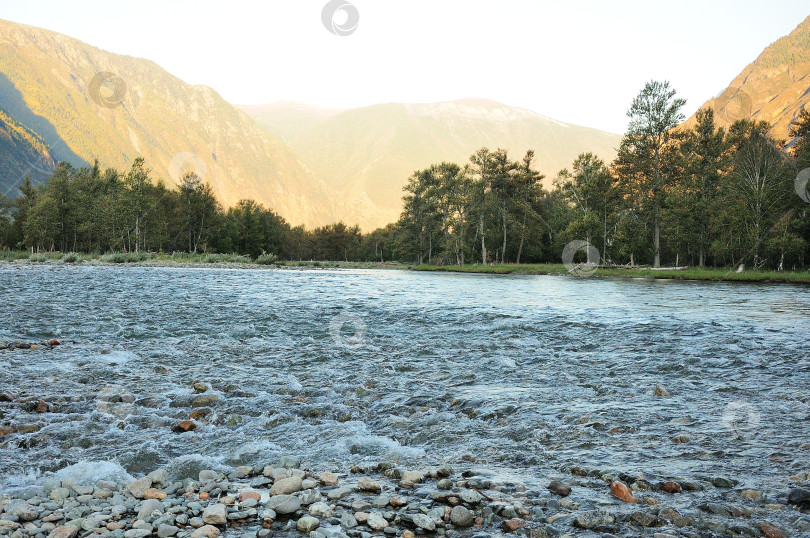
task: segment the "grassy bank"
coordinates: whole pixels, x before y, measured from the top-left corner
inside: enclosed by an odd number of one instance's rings
[[[190,253],[124,253],[86,254],[53,252],[32,254],[24,251],[0,251],[0,261],[26,263],[67,264],[115,264],[208,266],[215,265],[300,267],[305,268],[382,269],[406,269],[422,271],[492,274],[558,275],[571,275],[570,271],[562,264],[493,264],[489,265],[473,264],[461,266],[457,265],[410,265],[393,262],[287,261],[277,260],[273,255],[262,255],[256,261],[247,256],[234,254]],[[810,271],[762,271],[750,270],[740,273],[728,268],[690,268],[683,270],[653,270],[642,268],[599,268],[581,277],[612,277],[718,281],[810,283]]]
[[[752,270],[739,273],[732,269],[726,268],[691,268],[683,270],[653,270],[641,268],[628,269],[622,268],[600,268],[582,277],[613,277],[721,281],[810,283],[810,271],[758,271]],[[554,275],[567,275],[571,274],[563,264],[502,264],[484,265],[474,264],[461,266],[455,265],[445,266],[425,265],[413,266],[412,269],[420,271],[440,271],[470,273],[499,274]]]
[[[0,262],[10,262],[42,264],[79,264],[104,265],[120,264],[155,265],[167,266],[174,265],[188,266],[197,265],[203,266],[213,265],[262,266],[363,269],[396,268],[403,269],[409,266],[393,262],[354,262],[332,261],[283,261],[271,254],[262,254],[255,260],[248,256],[236,254],[202,253],[187,253],[183,252],[167,253],[137,252],[116,252],[101,254],[69,253],[54,252],[34,253],[23,251],[7,251],[0,251]]]

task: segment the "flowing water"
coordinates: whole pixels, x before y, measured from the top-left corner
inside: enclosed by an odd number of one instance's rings
[[[810,288],[802,286],[529,276],[489,276],[378,270],[293,270],[20,265],[0,265],[0,341],[60,338],[65,344],[53,349],[0,351],[0,391],[54,404],[53,413],[37,414],[29,406],[2,404],[0,425],[33,424],[37,432],[0,437],[0,491],[34,482],[51,472],[79,463],[87,473],[121,468],[135,477],[161,466],[255,464],[294,454],[314,468],[338,468],[361,462],[396,461],[409,468],[466,462],[527,482],[541,484],[574,466],[659,477],[727,476],[764,491],[785,491],[789,474],[810,469],[810,353]],[[195,379],[212,387],[203,396],[217,396],[194,433],[172,434],[171,425],[190,416]],[[672,396],[654,396],[653,389],[660,383]],[[681,434],[690,442],[672,441]]]

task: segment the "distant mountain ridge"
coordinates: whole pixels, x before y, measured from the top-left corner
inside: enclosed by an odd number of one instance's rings
[[[243,198],[252,198],[272,208],[292,222],[313,226],[335,221],[337,205],[323,184],[312,175],[286,145],[269,135],[244,113],[226,102],[212,89],[202,86],[190,86],[150,61],[109,53],[58,33],[0,20],[0,105],[18,122],[42,137],[57,160],[67,160],[79,166],[98,159],[103,166],[128,167],[136,156],[143,156],[157,176],[170,183],[178,181],[179,170],[197,169],[212,186],[215,194],[228,206]],[[116,84],[122,81],[126,91],[111,95],[109,85],[93,87],[94,78],[104,73],[114,74]],[[0,180],[3,191],[14,179],[12,174]]]
[[[570,165],[580,152],[591,151],[608,161],[613,159],[621,139],[619,135],[557,121],[531,111],[480,98],[467,98],[449,102],[418,104],[391,103],[318,114],[317,109],[300,103],[283,102],[242,108],[269,131],[284,139],[313,173],[322,180],[345,206],[348,222],[358,222],[363,229],[374,228],[396,220],[401,210],[402,188],[414,171],[442,161],[465,164],[472,153],[481,147],[506,148],[516,160],[529,149],[535,150],[537,168],[546,175],[547,186],[559,170]],[[294,123],[310,125],[308,129],[297,132],[272,130]],[[300,123],[293,120],[299,112],[302,117]]]
[[[808,17],[788,35],[779,39],[764,49],[762,53],[738,75],[720,95],[707,101],[702,107],[713,107],[718,125],[726,127],[740,119],[749,119],[766,122],[771,125],[771,133],[779,139],[789,140],[789,124],[810,101],[810,17]],[[684,125],[691,126],[696,122],[693,115]]]

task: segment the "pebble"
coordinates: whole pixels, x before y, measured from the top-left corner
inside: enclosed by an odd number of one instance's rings
[[[316,518],[309,515],[307,515],[298,519],[296,523],[296,527],[300,532],[308,533],[313,530],[317,529],[320,525],[320,521]]]
[[[68,526],[63,526],[57,527],[49,533],[48,538],[76,538],[79,532],[79,528],[75,526],[70,525]]]
[[[381,487],[379,483],[367,477],[363,477],[358,480],[357,486],[360,491],[374,493],[378,493],[381,491]]]
[[[670,395],[669,391],[666,388],[659,384],[655,388],[653,392],[655,396],[662,397],[669,397]]]
[[[205,509],[202,516],[203,522],[210,525],[223,525],[227,523],[227,507],[223,504],[215,504],[207,507]]]
[[[638,503],[638,499],[633,495],[629,487],[624,483],[618,480],[611,482],[610,488],[611,494],[615,497],[625,502],[634,504]]]
[[[302,489],[302,481],[300,477],[292,476],[291,477],[283,478],[276,480],[270,490],[270,495],[284,495],[294,493]]]
[[[320,474],[319,478],[322,484],[326,486],[333,486],[338,484],[338,478],[336,474],[328,471],[326,471]]]
[[[502,527],[505,531],[509,532],[513,532],[526,526],[526,522],[522,519],[518,518],[514,518],[507,520],[503,521]]]
[[[470,489],[465,489],[460,492],[459,496],[461,500],[469,504],[478,504],[482,501],[483,497],[481,494],[474,490]]]
[[[191,538],[218,538],[220,534],[220,530],[216,527],[211,525],[205,525],[198,528],[191,533]]]
[[[763,521],[759,523],[759,528],[764,536],[768,538],[785,538],[785,533],[782,529],[771,523],[767,521]]]
[[[560,481],[555,480],[548,485],[547,489],[554,494],[563,497],[567,497],[571,492],[571,488],[562,484]]]
[[[375,530],[381,530],[388,526],[388,522],[383,516],[378,513],[374,512],[374,513],[369,514],[366,524],[371,528]]]
[[[802,488],[794,488],[789,492],[788,497],[788,504],[796,505],[804,509],[810,509],[810,491]]]
[[[422,514],[415,514],[412,518],[412,522],[418,527],[427,531],[435,531],[436,527],[435,523],[432,518],[426,515]]]
[[[193,420],[185,420],[175,423],[172,427],[172,431],[176,433],[183,433],[196,430],[197,426]]]
[[[465,507],[459,505],[459,506],[454,506],[450,513],[450,521],[455,525],[461,527],[469,527],[474,524],[475,516],[470,510]]]
[[[147,490],[151,487],[152,483],[151,479],[147,476],[140,479],[134,481],[127,486],[127,491],[134,497],[138,499],[143,499],[145,496]]]
[[[146,529],[139,529],[135,528],[137,529],[132,529],[124,532],[124,538],[146,538],[152,534],[152,528]]]
[[[161,502],[156,499],[148,499],[143,502],[139,511],[137,515],[138,519],[145,519],[153,516],[156,511],[158,515],[163,513],[163,506]]]
[[[278,514],[284,515],[293,513],[301,507],[301,501],[298,497],[291,495],[285,494],[283,495],[276,495],[271,497],[266,504],[267,508],[271,509]]]
[[[301,461],[291,459],[274,465],[244,466],[228,470],[198,470],[194,479],[170,483],[168,471],[160,469],[128,484],[100,481],[91,486],[69,479],[43,481],[43,485],[17,491],[18,498],[0,502],[0,536],[19,538],[77,538],[80,531],[83,538],[104,534],[106,538],[217,538],[226,526],[233,537],[270,538],[298,530],[315,538],[369,538],[376,536],[411,538],[431,533],[448,538],[487,538],[500,532],[514,532],[528,538],[577,536],[582,530],[626,536],[647,528],[668,527],[663,536],[679,531],[683,536],[722,535],[798,536],[810,530],[809,521],[780,505],[762,505],[763,493],[749,489],[721,492],[713,488],[732,488],[738,481],[724,477],[655,482],[638,473],[625,473],[620,470],[577,470],[578,502],[571,501],[571,488],[565,479],[552,480],[546,488],[552,495],[515,482],[496,480],[491,471],[470,469],[452,481],[452,471],[401,471],[391,464],[357,467],[352,472],[361,474],[355,485],[338,486],[338,474],[330,472],[312,475],[297,467]],[[611,495],[631,504],[656,504],[657,508],[603,508],[611,503],[600,480],[609,481]],[[803,509],[810,496],[806,488],[793,488],[787,496],[790,503]],[[666,500],[690,507],[697,506],[702,514],[694,518],[658,504]],[[660,496],[661,492],[678,493],[704,490],[704,484],[711,496]],[[777,524],[760,520],[770,510],[781,510]],[[408,477],[396,497],[382,492],[394,490],[399,479]],[[744,506],[732,505],[734,497],[746,501]],[[261,503],[268,490],[277,492]],[[782,494],[769,492],[769,496],[784,498]],[[595,488],[595,494],[584,493]]]

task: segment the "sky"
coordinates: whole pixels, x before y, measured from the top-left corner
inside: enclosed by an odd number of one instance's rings
[[[627,124],[626,110],[644,83],[652,79],[668,80],[687,102],[684,112],[687,116],[719,92],[768,45],[794,28],[810,14],[807,0],[736,1],[682,0],[675,2],[642,1],[414,0],[331,0],[349,6],[322,17],[327,0],[140,0],[131,2],[83,0],[0,0],[0,18],[53,30],[113,52],[150,59],[188,83],[211,86],[233,104],[259,104],[281,100],[293,100],[333,108],[349,108],[389,102],[436,102],[472,97],[489,99],[534,111],[558,120],[623,134]]]

